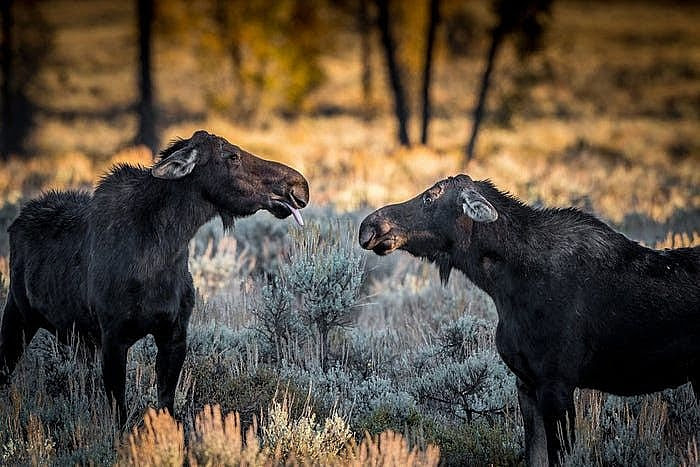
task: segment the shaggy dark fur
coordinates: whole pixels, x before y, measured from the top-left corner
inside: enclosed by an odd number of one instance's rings
[[[518,379],[519,399],[525,423],[527,455],[531,466],[557,462],[560,444],[557,438],[557,424],[574,419],[574,388],[593,388],[620,395],[643,394],[691,382],[700,401],[700,247],[658,251],[641,246],[589,215],[574,209],[534,209],[495,188],[489,181],[473,182],[467,175],[461,175],[441,181],[414,199],[377,210],[361,222],[359,244],[381,255],[400,249],[437,263],[444,282],[455,267],[493,298],[499,317],[496,339],[499,353]],[[564,438],[574,435],[571,429]]]
[[[8,379],[25,347],[39,328],[45,328],[67,342],[73,329],[86,341],[100,345],[106,391],[116,402],[122,422],[125,414],[125,370],[127,351],[134,342],[148,334],[154,335],[158,350],[156,365],[159,403],[173,412],[174,393],[185,355],[187,326],[194,301],[194,289],[188,267],[188,243],[200,226],[219,213],[228,228],[236,218],[264,209],[281,218],[306,205],[309,194],[307,182],[301,174],[282,164],[263,160],[214,135],[199,130],[189,140],[179,140],[163,151],[160,161],[150,169],[120,165],[100,181],[93,195],[83,192],[50,192],[28,203],[10,227],[10,288],[0,328],[0,380]]]

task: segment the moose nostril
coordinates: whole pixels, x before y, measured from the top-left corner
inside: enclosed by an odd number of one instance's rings
[[[298,205],[301,208],[305,207],[308,204],[309,196],[308,184],[302,184],[300,185],[296,185],[292,187],[290,193],[293,199]]]
[[[359,242],[362,247],[367,247],[371,241],[375,236],[375,233],[373,229],[369,228],[361,228],[359,238]]]
[[[391,228],[391,225],[387,222],[379,222],[376,228],[378,236],[382,236],[390,232]]]

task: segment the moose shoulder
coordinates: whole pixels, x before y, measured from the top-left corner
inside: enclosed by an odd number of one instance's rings
[[[102,179],[93,194],[81,192],[50,192],[28,203],[10,227],[10,286],[0,329],[0,383],[9,378],[27,343],[41,327],[67,341],[73,329],[85,340],[100,346],[105,388],[109,396],[115,398],[121,420],[125,415],[125,370],[127,351],[134,342],[148,334],[154,335],[158,350],[156,365],[159,404],[172,412],[175,390],[185,355],[187,327],[194,300],[194,289],[187,262],[189,241],[201,225],[218,214],[229,228],[236,218],[250,215],[263,208],[281,219],[291,215],[301,224],[299,210],[308,203],[309,187],[303,176],[289,167],[259,158],[217,136],[199,130],[190,139],[178,141],[162,152],[160,160],[150,169],[121,165]]]
[[[499,317],[496,340],[500,355],[518,378],[519,399],[525,425],[527,455],[531,465],[557,463],[560,448],[556,425],[574,417],[574,388],[593,388],[621,395],[649,393],[691,382],[700,401],[700,247],[658,251],[641,246],[589,215],[574,209],[535,209],[500,191],[487,181],[472,181],[466,174],[442,180],[415,198],[403,203],[386,206],[367,216],[361,224],[359,238],[361,246],[383,256],[399,248],[438,265],[443,282],[455,267],[493,298]],[[564,436],[566,442],[574,435],[571,429]]]

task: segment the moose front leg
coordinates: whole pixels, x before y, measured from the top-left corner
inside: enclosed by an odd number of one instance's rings
[[[574,441],[575,407],[573,397],[573,388],[561,382],[552,382],[537,388],[537,406],[542,418],[546,435],[548,456],[550,465],[559,465],[560,456],[563,454],[562,449],[569,451]]]
[[[547,439],[543,419],[538,409],[534,390],[518,379],[517,383],[518,391],[519,404],[524,424],[525,446],[527,464],[532,467],[548,466]]]
[[[158,391],[158,400],[160,408],[167,408],[170,414],[174,416],[174,399],[177,385],[186,354],[187,345],[186,340],[186,328],[173,334],[160,334],[155,336],[158,350],[156,362],[156,371]]]
[[[174,400],[177,385],[187,350],[187,330],[190,316],[194,305],[195,295],[190,276],[189,284],[185,289],[180,303],[177,321],[166,330],[154,333],[158,352],[156,362],[156,372],[158,389],[159,407],[168,409],[171,415],[174,415]]]
[[[33,337],[38,330],[38,324],[29,321],[23,316],[17,303],[14,298],[11,292],[7,299],[2,317],[0,319],[0,386],[9,383],[10,377],[23,353],[25,347]]]
[[[127,416],[125,398],[126,370],[128,346],[119,339],[109,334],[105,334],[102,338],[102,347],[101,352],[102,368],[104,384],[109,403],[116,403],[118,422],[120,427],[125,425]]]

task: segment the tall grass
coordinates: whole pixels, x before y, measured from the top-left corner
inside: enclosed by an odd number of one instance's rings
[[[207,406],[196,416],[194,429],[186,443],[182,425],[165,412],[151,409],[146,413],[142,427],[134,429],[121,451],[117,463],[121,465],[149,465],[182,466],[186,461],[193,466],[249,466],[298,465],[416,467],[437,466],[439,461],[439,449],[429,444],[426,449],[412,448],[400,434],[388,431],[374,437],[367,435],[359,444],[352,441],[352,436],[346,422],[337,415],[327,419],[320,427],[310,409],[297,419],[291,419],[286,397],[280,402],[273,402],[261,428],[262,440],[258,438],[255,424],[244,431],[240,421],[240,415],[235,412],[224,415],[219,406]]]

